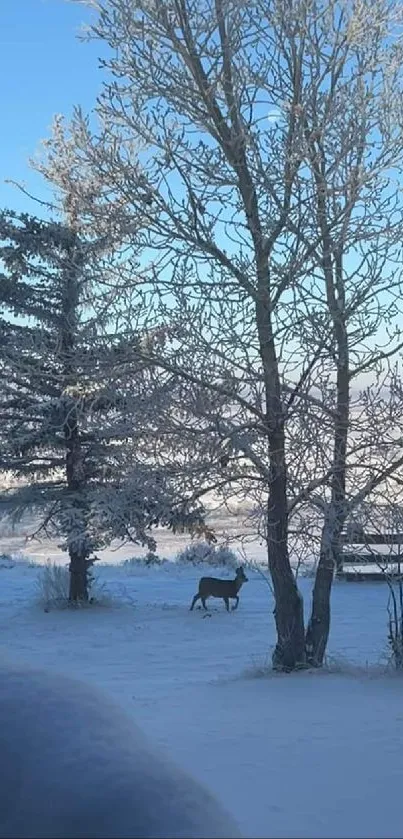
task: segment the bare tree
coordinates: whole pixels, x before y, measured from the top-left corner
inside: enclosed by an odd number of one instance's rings
[[[343,414],[346,418],[347,426],[343,432],[343,451],[336,447],[340,425],[336,423],[333,435],[328,435],[328,449],[322,448],[323,461],[328,480],[323,482],[322,488],[311,495],[309,504],[315,506],[321,526],[319,560],[313,592],[311,617],[307,629],[307,657],[316,667],[322,664],[328,638],[330,623],[330,595],[335,569],[341,570],[342,564],[340,538],[345,525],[352,520],[364,500],[369,504],[374,503],[380,490],[392,501],[396,493],[395,480],[403,464],[402,448],[397,435],[401,420],[401,410],[390,392],[390,376],[382,375],[385,391],[381,396],[374,370],[374,383],[365,390],[355,395],[350,392],[347,410],[343,403]],[[337,452],[339,483],[335,484],[334,464]],[[333,389],[335,403],[340,395],[336,385]],[[352,376],[348,375],[349,384]]]
[[[396,260],[401,213],[396,191],[393,217],[385,175],[401,164],[400,113],[400,44],[390,39],[395,21],[393,3],[338,0],[275,0],[271,3],[231,0],[104,0],[91,34],[109,44],[111,57],[102,63],[107,74],[97,105],[98,129],[94,130],[78,110],[68,132],[58,120],[41,171],[57,186],[67,168],[90,224],[102,230],[108,222],[128,246],[151,257],[143,273],[162,328],[174,317],[176,332],[169,347],[165,346],[164,367],[187,384],[184,426],[204,438],[221,470],[216,479],[221,488],[239,486],[264,508],[263,528],[276,603],[277,642],[273,665],[290,670],[306,661],[302,602],[288,557],[289,514],[308,502],[318,488],[329,487],[314,608],[308,632],[308,659],[319,664],[327,639],[326,614],[318,604],[328,604],[337,543],[344,516],[346,455],[351,377],[380,356],[373,341],[366,356],[350,362],[377,333],[378,321],[367,324],[363,312],[378,304],[393,253]],[[313,435],[318,429],[333,442],[333,458],[316,457]],[[147,358],[158,363],[158,352],[149,351]],[[322,623],[316,639],[312,637],[317,619]],[[346,282],[346,259],[353,260]],[[381,245],[377,259],[370,252]],[[294,430],[304,429],[296,441]]]
[[[311,192],[308,203],[318,242],[315,253],[316,266],[310,286],[306,287],[306,309],[312,322],[310,338],[326,344],[329,361],[327,381],[333,381],[333,391],[330,406],[334,414],[328,498],[325,509],[319,563],[313,594],[312,612],[307,631],[307,659],[314,664],[322,664],[330,624],[330,589],[338,559],[340,535],[350,507],[348,481],[353,465],[348,459],[353,439],[357,440],[357,416],[364,410],[352,395],[352,388],[359,386],[364,374],[374,379],[386,371],[389,359],[401,352],[403,341],[401,326],[402,269],[401,262],[402,224],[403,220],[399,181],[403,161],[401,44],[397,39],[397,19],[392,6],[380,3],[341,4],[337,2],[325,2],[314,20],[309,12],[303,26],[305,66],[309,95],[300,106],[300,121]],[[284,31],[284,56],[292,53],[301,41],[300,30],[291,25]],[[361,450],[372,448],[362,422],[358,435]],[[371,457],[364,481],[370,481]]]

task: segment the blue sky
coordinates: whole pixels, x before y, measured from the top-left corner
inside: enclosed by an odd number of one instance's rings
[[[7,178],[24,183],[27,189],[39,198],[46,197],[46,189],[42,177],[30,168],[28,160],[39,149],[41,140],[49,136],[52,120],[56,113],[63,113],[68,119],[75,104],[81,104],[85,113],[92,109],[101,86],[102,74],[98,67],[98,58],[103,48],[99,42],[82,42],[77,37],[81,26],[90,19],[91,13],[84,5],[66,0],[0,0],[0,69],[2,84],[0,127],[0,208],[27,210],[40,215],[44,212],[33,202],[26,198],[14,186],[3,183]]]
[[[101,48],[99,43],[80,42],[76,37],[81,25],[89,19],[90,13],[83,5],[63,0],[0,0],[0,76],[2,80],[0,154],[0,207],[35,210],[35,206],[29,202],[13,187],[3,183],[7,177],[22,182],[39,197],[45,193],[41,177],[30,169],[28,160],[38,149],[41,140],[49,135],[53,116],[58,112],[70,116],[74,104],[81,104],[86,111],[92,107],[101,84],[101,75],[97,61]]]

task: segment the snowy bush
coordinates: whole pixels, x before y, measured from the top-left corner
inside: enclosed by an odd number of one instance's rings
[[[26,569],[37,569],[42,567],[38,562],[33,559],[29,559],[22,553],[18,552],[10,554],[2,552],[4,553],[0,553],[0,569],[12,569],[18,566],[22,566]]]
[[[47,609],[54,608],[66,608],[72,605],[69,599],[69,595],[70,573],[67,565],[59,565],[51,561],[47,561],[46,565],[42,567],[38,575],[37,582],[37,589],[40,603]],[[90,605],[94,603],[106,603],[108,599],[103,587],[101,587],[91,574],[90,586],[91,588],[91,597],[89,601]]]
[[[144,558],[144,562],[146,566],[154,565],[158,565],[166,561],[159,557],[159,555],[151,551],[148,551],[148,552]]]
[[[14,568],[15,564],[15,563],[11,555],[5,553],[1,553],[0,556],[0,568],[9,569],[10,569]]]
[[[52,606],[58,608],[67,607],[69,602],[69,582],[70,576],[67,566],[58,565],[48,560],[46,564],[38,574],[37,583],[37,587],[40,601],[46,609]]]
[[[208,564],[212,566],[223,566],[231,568],[236,568],[239,564],[239,558],[236,553],[226,546],[214,546],[206,542],[196,542],[190,544],[182,551],[177,554],[176,561],[180,564],[192,564],[196,565],[203,564]]]
[[[131,557],[123,561],[123,564],[127,569],[148,566],[146,567],[155,566],[161,566],[167,563],[169,561],[165,558],[161,557],[157,554],[149,552],[144,556],[140,557],[136,556]]]

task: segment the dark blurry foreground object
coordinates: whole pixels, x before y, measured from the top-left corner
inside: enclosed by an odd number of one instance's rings
[[[62,676],[0,664],[0,836],[9,839],[31,837],[61,839],[135,837],[236,837],[240,835],[231,819],[208,791],[153,750],[131,720],[119,708],[95,690],[81,683]]]

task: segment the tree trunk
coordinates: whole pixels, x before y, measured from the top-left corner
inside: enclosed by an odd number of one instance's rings
[[[331,320],[336,352],[336,403],[331,488],[331,497],[326,515],[323,529],[320,556],[313,593],[311,614],[306,633],[307,662],[317,667],[322,665],[330,629],[330,597],[335,565],[339,556],[340,537],[346,514],[346,465],[349,412],[349,347],[347,327],[346,300],[343,272],[343,260],[344,244],[342,236],[336,248],[328,222],[327,203],[326,160],[323,146],[317,142],[306,124],[305,135],[310,153],[310,161],[316,185],[317,215],[318,226],[321,234],[322,256],[322,266],[325,283],[327,304]]]
[[[66,449],[66,471],[67,485],[71,495],[68,502],[74,512],[74,530],[68,534],[70,565],[70,577],[69,600],[75,602],[79,601],[88,602],[89,597],[88,592],[89,544],[86,532],[83,469],[81,444],[75,403],[72,401],[64,427]]]
[[[277,642],[273,657],[273,667],[289,672],[305,662],[305,638],[303,612],[303,605],[290,564],[288,552],[288,516],[287,477],[284,428],[285,416],[281,393],[280,370],[277,354],[275,332],[273,328],[273,310],[272,287],[270,276],[270,260],[271,250],[284,225],[279,219],[274,226],[276,232],[268,239],[263,235],[256,189],[249,167],[242,127],[243,121],[237,109],[236,100],[231,98],[232,120],[239,140],[236,149],[230,144],[228,159],[235,169],[243,201],[246,221],[254,248],[257,283],[255,302],[256,325],[263,371],[267,449],[269,464],[269,497],[267,511],[267,534],[268,562],[273,584],[275,599],[275,617],[277,632]],[[232,81],[227,67],[225,82],[227,96],[231,94]],[[288,171],[287,193],[286,204],[291,197],[292,176]],[[225,39],[225,26],[221,20],[220,32],[223,42]]]
[[[258,272],[259,280],[259,299],[256,306],[256,316],[260,348],[264,374],[268,452],[270,471],[269,496],[267,510],[267,536],[268,562],[274,590],[275,602],[275,618],[277,633],[277,643],[272,657],[273,667],[278,670],[290,671],[303,665],[305,661],[305,640],[303,604],[289,560],[288,547],[288,515],[287,478],[284,424],[285,420],[281,395],[279,368],[271,320],[271,312],[268,271],[266,263],[263,258]]]
[[[304,629],[303,601],[298,589],[291,568],[289,574],[288,569],[284,568],[284,558],[281,551],[280,556],[276,555],[276,550],[269,547],[271,553],[270,568],[274,588],[276,605],[274,610],[277,634],[277,642],[272,658],[273,669],[288,672],[303,667],[306,661]],[[284,571],[280,571],[282,564]]]
[[[349,367],[348,338],[343,317],[344,310],[335,316],[334,323],[338,354],[337,379],[336,416],[333,457],[333,470],[331,486],[331,499],[325,519],[322,535],[320,555],[313,592],[311,617],[307,628],[306,639],[307,662],[316,667],[322,666],[330,629],[330,597],[335,568],[338,568],[340,561],[340,538],[346,516],[346,468],[349,415]]]
[[[70,573],[69,600],[73,602],[88,602],[88,576],[90,548],[86,530],[86,521],[85,476],[79,422],[79,413],[76,394],[78,377],[75,358],[75,343],[77,327],[77,315],[80,298],[79,276],[81,255],[75,239],[72,244],[69,263],[67,267],[63,297],[62,346],[63,356],[63,396],[65,412],[63,427],[66,451],[65,470],[68,493],[65,502],[75,513],[72,517],[73,525],[69,520],[66,534],[70,560],[69,569]],[[75,216],[66,198],[66,210],[70,225],[74,230],[75,224]]]
[[[275,599],[275,618],[277,633],[277,641],[272,660],[274,668],[288,672],[304,665],[305,661],[305,646],[303,604],[289,560],[288,549],[288,520],[286,486],[286,473],[283,442],[284,435],[282,431],[276,435],[272,435],[270,440],[271,456],[271,467],[273,475],[267,511],[267,534],[269,567],[273,583]]]
[[[312,598],[312,610],[306,633],[306,653],[307,661],[311,666],[318,667],[322,666],[329,635],[331,614],[330,599],[334,570],[334,558],[331,533],[325,524],[322,538],[319,562],[316,574]]]
[[[74,548],[70,547],[69,551],[70,561],[69,570],[70,574],[69,597],[69,602],[88,602],[89,598],[88,587],[88,562],[84,553]]]

